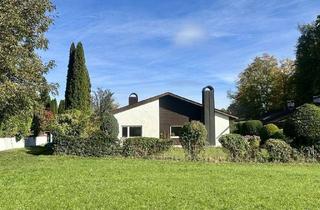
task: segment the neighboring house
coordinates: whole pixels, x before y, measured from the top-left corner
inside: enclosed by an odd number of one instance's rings
[[[207,86],[202,91],[202,104],[174,94],[169,92],[140,101],[138,101],[138,95],[134,93],[130,94],[129,99],[129,105],[120,108],[114,111],[114,115],[118,122],[119,126],[119,139],[124,138],[140,136],[146,137],[167,138],[175,139],[177,144],[179,142],[179,134],[183,125],[192,120],[200,121],[204,123],[208,132],[208,138],[210,145],[217,146],[221,146],[218,140],[221,136],[230,132],[230,121],[237,119],[238,118],[222,111],[214,108],[214,91],[211,86]]]

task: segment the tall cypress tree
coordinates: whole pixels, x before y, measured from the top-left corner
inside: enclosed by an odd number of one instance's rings
[[[58,114],[60,114],[64,113],[65,109],[65,100],[60,100],[59,106],[58,109]]]
[[[68,68],[66,85],[65,98],[65,108],[68,109],[72,109],[73,107],[74,96],[75,82],[75,74],[74,70],[75,54],[76,49],[74,43],[72,43],[70,49],[69,57],[69,61]]]
[[[80,41],[75,49],[73,44],[71,45],[70,52],[70,56],[68,68],[67,85],[65,101],[65,105],[66,109],[77,109],[83,111],[87,111],[90,109],[91,97],[91,85],[88,71],[85,62],[85,58],[84,53],[83,46]]]

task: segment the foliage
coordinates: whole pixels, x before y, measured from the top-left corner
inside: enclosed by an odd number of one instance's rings
[[[287,59],[279,62],[275,57],[265,54],[260,57],[256,57],[252,63],[239,75],[239,80],[237,84],[237,91],[234,93],[229,93],[229,97],[234,100],[228,109],[231,113],[243,118],[248,118],[255,119],[259,118],[264,114],[274,110],[282,109],[285,106],[288,99],[292,99],[293,95],[291,85],[292,87],[292,76],[295,69],[294,62]]]
[[[55,135],[59,134],[60,135],[78,137],[87,137],[99,130],[99,125],[92,118],[92,116],[78,110],[66,110],[64,114],[61,114],[56,117],[55,122],[51,125],[50,129]]]
[[[112,113],[112,111],[118,107],[118,104],[115,103],[114,94],[109,90],[105,90],[98,88],[98,90],[93,92],[92,99],[92,106],[95,114],[100,117],[103,117],[105,114]]]
[[[79,42],[76,48],[73,42],[70,48],[70,53],[68,69],[67,78],[67,82],[65,94],[65,109],[77,109],[86,112],[90,110],[91,96],[91,85],[88,71],[85,62],[85,58],[84,53],[83,46],[81,42]]]
[[[319,15],[313,23],[300,26],[300,31],[301,35],[298,40],[297,48],[296,53],[296,62],[297,70],[294,76],[296,87],[296,98],[299,104],[308,103],[312,102],[314,96],[320,95],[320,62],[319,58],[320,48],[320,17]]]
[[[21,115],[12,116],[8,119],[7,120],[0,123],[0,137],[11,137],[15,136],[17,140],[21,140],[20,139],[29,135],[30,135],[30,131],[32,120],[32,116],[30,113],[26,113]]]
[[[54,154],[59,155],[66,155],[87,156],[93,156],[100,157],[110,155],[118,155],[120,151],[119,143],[117,139],[109,136],[102,132],[98,132],[86,138],[77,136],[68,136],[59,134],[54,136],[53,148]]]
[[[107,113],[105,113],[102,118],[101,121],[100,130],[104,132],[107,135],[111,137],[117,138],[117,137],[119,133],[119,125],[116,118],[111,114]]]
[[[264,144],[266,140],[271,139],[283,139],[284,141],[285,137],[283,133],[283,130],[278,128],[278,126],[274,124],[270,123],[271,124],[264,125],[262,129],[261,128],[261,132],[260,136],[263,141]]]
[[[55,9],[50,0],[35,1],[13,0],[0,0],[0,67],[1,71],[0,78],[0,121],[10,121],[11,117],[15,118],[17,116],[32,112],[34,108],[40,104],[40,94],[41,90],[52,87],[46,81],[44,76],[53,66],[53,62],[43,63],[37,52],[48,48],[48,41],[44,35],[53,21],[52,13]]]
[[[309,162],[311,162],[320,161],[320,150],[319,145],[315,145],[317,146],[302,146],[299,150],[302,155],[303,155],[304,161]]]
[[[305,104],[296,109],[296,110],[291,117],[287,120],[286,125],[284,129],[285,134],[293,138],[293,144],[296,145],[313,145],[319,142],[320,138],[320,108],[314,105],[310,104]]]
[[[54,115],[51,111],[44,110],[39,112],[34,115],[32,121],[32,125],[31,129],[33,132],[33,136],[37,136],[43,132],[50,130],[51,127],[55,120]]]
[[[234,161],[240,161],[247,160],[248,156],[248,151],[249,153],[250,146],[249,142],[240,135],[238,134],[227,134],[220,137],[219,141],[222,145],[225,148],[229,151],[231,160]]]
[[[243,135],[252,135],[259,136],[260,134],[260,132],[263,127],[263,125],[261,121],[257,120],[249,120],[245,122],[244,122],[242,126],[241,133]]]
[[[144,137],[136,137],[134,138],[128,138],[124,140],[122,153],[125,157],[126,156],[145,157],[167,151],[172,145],[173,144],[172,140],[168,139],[163,139]]]
[[[246,140],[249,144],[248,153],[249,158],[252,160],[257,160],[258,153],[260,152],[260,144],[261,140],[259,136],[243,136],[245,142]]]
[[[269,139],[268,141],[267,139],[265,146],[269,153],[269,157],[270,161],[277,162],[286,162],[290,161],[292,154],[293,151],[290,145],[285,142],[286,141],[274,139]]]
[[[207,131],[205,127],[201,122],[197,121],[191,121],[183,126],[182,129],[180,137],[180,142],[182,146],[185,151],[188,158],[192,160],[196,160],[201,151],[203,151],[207,138]]]
[[[65,110],[65,100],[60,100],[58,110],[58,114],[63,114]]]
[[[54,115],[58,114],[58,108],[57,101],[58,100],[54,99],[50,101],[50,110]]]

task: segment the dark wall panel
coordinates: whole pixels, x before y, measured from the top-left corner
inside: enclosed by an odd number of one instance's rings
[[[201,115],[202,111],[201,107],[198,106],[178,99],[170,96],[166,96],[159,99],[160,109],[160,135],[167,138],[170,137],[170,126],[175,125],[182,125],[192,120],[196,120],[201,121]]]

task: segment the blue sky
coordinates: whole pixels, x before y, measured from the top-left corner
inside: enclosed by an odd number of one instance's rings
[[[50,42],[49,49],[40,55],[46,60],[54,58],[57,66],[46,76],[50,82],[56,82],[60,84],[58,99],[62,99],[64,95],[70,43],[81,41],[84,46],[87,65],[91,79],[92,89],[102,88],[112,90],[115,94],[116,100],[122,105],[127,105],[127,97],[132,92],[137,92],[140,100],[165,92],[169,91],[197,101],[201,101],[201,89],[206,85],[214,85],[216,92],[216,107],[225,109],[231,101],[227,98],[227,90],[235,90],[235,82],[239,73],[251,62],[254,57],[267,53],[274,55],[279,58],[294,58],[296,41],[299,36],[298,25],[312,22],[320,12],[320,1],[316,0],[215,0],[208,1],[202,0],[75,0],[55,0],[57,17],[55,23],[47,34]]]

